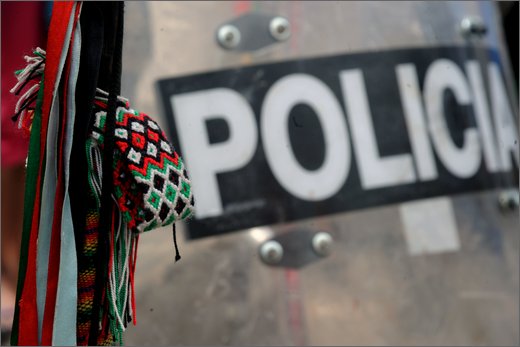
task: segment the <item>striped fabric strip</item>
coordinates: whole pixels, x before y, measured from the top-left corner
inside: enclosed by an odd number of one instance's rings
[[[73,7],[72,22],[72,27],[67,30],[69,39],[66,46],[66,61],[62,71],[59,91],[55,96],[61,107],[59,142],[57,158],[58,178],[54,203],[54,213],[52,223],[51,243],[49,255],[49,264],[47,280],[47,288],[45,308],[42,329],[42,345],[50,345],[54,344],[53,337],[56,330],[62,329],[62,327],[54,327],[59,290],[58,292],[59,278],[63,276],[62,271],[67,271],[72,264],[67,264],[65,270],[60,264],[62,255],[72,251],[69,249],[61,249],[65,247],[70,247],[66,241],[66,235],[63,235],[62,226],[63,202],[65,198],[65,189],[64,164],[66,136],[66,125],[68,120],[69,108],[69,93],[70,79],[72,75],[72,52],[75,39],[74,34],[79,18],[81,7],[81,2],[76,2]],[[73,242],[72,247],[75,247]]]
[[[80,254],[77,255],[81,258],[78,269],[78,291],[77,314],[77,346],[88,346],[89,335],[93,310],[95,287],[97,254],[99,238],[100,202],[102,174],[101,166],[102,158],[99,148],[92,139],[88,139],[85,146],[88,166],[88,191],[86,204],[87,206],[86,225],[83,241],[80,247]],[[111,345],[113,341],[112,335],[104,336],[101,333],[98,341],[98,345]]]
[[[67,44],[66,33],[73,6],[73,2],[61,2],[54,5],[53,14],[49,30],[47,46],[48,50],[47,59],[44,74],[43,101],[37,105],[37,112],[41,119],[35,120],[36,128],[40,131],[33,137],[31,133],[31,140],[28,169],[27,181],[26,185],[29,199],[25,204],[24,211],[24,226],[17,295],[17,305],[15,311],[11,341],[12,345],[35,345],[39,344],[38,325],[36,272],[37,254],[37,244],[39,224],[41,191],[44,177],[44,161],[49,116],[56,85],[56,81],[60,67],[60,61],[63,45]],[[38,144],[32,140],[38,138]]]

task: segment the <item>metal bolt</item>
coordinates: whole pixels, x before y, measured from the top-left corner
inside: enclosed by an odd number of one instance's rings
[[[462,19],[460,26],[462,34],[467,37],[473,36],[477,36],[481,37],[487,33],[487,27],[485,23],[481,18],[477,17],[466,17]]]
[[[276,17],[271,20],[269,29],[271,34],[273,38],[279,41],[283,41],[288,39],[291,35],[289,22],[286,18],[280,17]]]
[[[280,243],[274,240],[270,240],[262,244],[260,248],[260,256],[263,261],[268,264],[273,265],[279,263],[283,256],[283,249]]]
[[[324,257],[330,255],[330,254],[332,250],[332,246],[333,240],[330,234],[325,232],[320,232],[316,234],[315,234],[312,240],[312,246],[315,253],[320,256]]]
[[[219,44],[223,47],[227,49],[231,49],[237,47],[241,40],[241,35],[239,29],[232,25],[225,25],[220,27],[217,33],[217,37]]]
[[[508,191],[503,191],[499,193],[498,200],[499,205],[502,210],[513,210],[519,207],[520,201],[520,199],[519,192],[515,190],[506,190]]]

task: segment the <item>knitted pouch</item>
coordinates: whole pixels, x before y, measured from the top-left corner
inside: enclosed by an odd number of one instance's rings
[[[119,106],[116,112],[114,167],[113,175],[114,183],[114,194],[121,213],[129,229],[139,233],[170,224],[178,220],[185,219],[192,215],[194,202],[189,180],[182,160],[155,121],[145,114],[132,110],[126,99],[119,98]],[[103,145],[103,135],[106,116],[105,104],[97,97],[95,118],[90,136],[101,146]]]

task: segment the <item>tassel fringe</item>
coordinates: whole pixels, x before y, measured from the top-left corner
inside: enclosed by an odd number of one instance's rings
[[[18,96],[25,87],[32,81],[38,80],[38,82],[29,88],[19,99],[15,107],[15,114],[11,117],[14,122],[18,121],[18,128],[26,130],[27,133],[30,133],[31,125],[34,114],[35,105],[39,91],[43,82],[43,77],[45,66],[46,52],[39,47],[33,52],[34,56],[25,56],[24,58],[27,63],[26,67],[15,72],[15,75],[18,81],[16,85],[10,90],[11,93]]]
[[[126,329],[128,323],[131,322],[136,325],[135,306],[134,277],[137,254],[137,246],[139,238],[139,234],[135,234],[128,229],[118,208],[113,215],[113,226],[109,241],[108,283],[107,288],[106,297],[108,301],[108,315],[115,318],[112,321],[109,328],[115,343],[122,344],[123,333]],[[100,148],[96,146],[93,141],[90,141],[89,160],[91,166],[92,174],[89,178],[99,204],[100,203],[102,175],[102,154]]]

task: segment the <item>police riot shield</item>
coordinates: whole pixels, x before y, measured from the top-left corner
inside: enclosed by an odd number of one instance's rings
[[[160,230],[143,235],[140,240],[136,279],[137,325],[127,330],[127,345],[386,345],[498,345],[519,343],[518,97],[502,33],[498,8],[494,2],[456,2],[182,1],[174,2],[127,2],[122,92],[137,108],[155,116],[184,160],[191,179],[196,208],[195,217],[178,227],[182,260],[175,264],[170,231]]]

